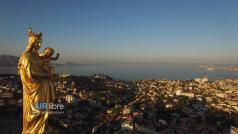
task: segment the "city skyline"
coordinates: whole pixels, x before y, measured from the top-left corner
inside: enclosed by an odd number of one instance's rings
[[[41,1],[37,3],[32,1],[3,1],[0,5],[0,45],[1,47],[0,54],[7,54],[20,56],[26,45],[27,39],[27,31],[28,27],[32,27],[34,32],[43,32],[43,43],[42,48],[49,46],[55,49],[55,53],[61,52],[61,61],[73,62],[85,64],[86,63],[158,63],[162,62],[175,63],[233,63],[238,64],[238,37],[238,2],[233,0],[226,1],[222,0],[216,1],[207,1],[203,0],[199,1],[191,1],[187,0],[175,1],[158,1],[152,0],[146,1],[140,0],[124,1],[126,0],[114,1],[109,1],[105,0],[99,1],[93,0],[91,1],[82,0],[78,1]]]

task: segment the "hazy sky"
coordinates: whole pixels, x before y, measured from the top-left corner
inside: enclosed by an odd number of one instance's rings
[[[110,63],[127,62],[136,63],[140,62],[153,63],[161,62],[212,63],[238,63],[238,0],[138,0],[62,0],[31,0],[27,1],[21,0],[7,0],[0,2],[0,54],[9,54],[19,56],[25,48],[27,39],[27,29],[30,25],[35,32],[43,32],[43,48],[49,46],[54,48],[56,52],[61,52],[61,61],[71,61],[81,63]]]

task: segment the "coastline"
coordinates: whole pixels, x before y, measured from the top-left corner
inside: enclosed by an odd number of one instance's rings
[[[200,65],[199,67],[203,68],[208,71],[222,70],[234,72],[238,72],[238,67],[236,66],[231,66],[217,65]]]

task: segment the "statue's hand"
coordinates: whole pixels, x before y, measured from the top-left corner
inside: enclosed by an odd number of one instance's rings
[[[60,53],[57,53],[56,56],[58,59],[60,55]]]
[[[60,54],[61,53],[57,53],[56,56],[57,57],[51,57],[51,60],[57,60],[59,58]]]

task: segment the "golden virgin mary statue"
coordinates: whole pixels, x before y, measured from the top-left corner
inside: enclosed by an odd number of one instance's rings
[[[41,103],[48,104],[52,102],[55,98],[55,94],[53,86],[51,80],[54,75],[54,74],[47,72],[46,72],[41,68],[43,61],[39,56],[38,50],[41,48],[42,38],[42,33],[37,34],[33,32],[29,28],[28,35],[28,43],[26,49],[23,53],[19,61],[18,66],[18,71],[21,77],[21,79],[23,86],[23,125],[22,134],[41,134],[45,133],[46,129],[47,120],[48,120],[49,113],[48,109],[40,109],[35,107],[35,105]]]

